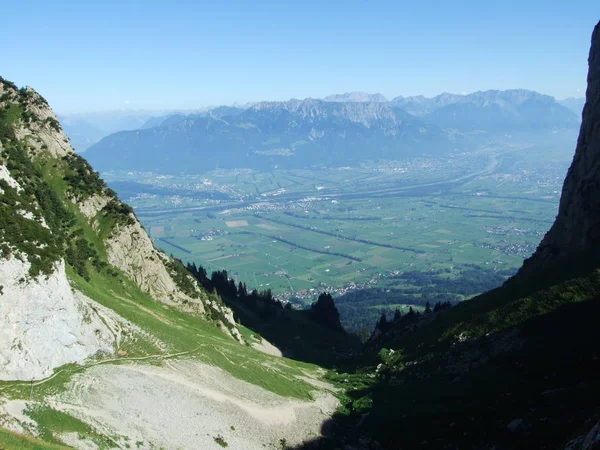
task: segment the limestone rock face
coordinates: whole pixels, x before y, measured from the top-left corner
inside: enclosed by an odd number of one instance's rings
[[[148,293],[154,300],[171,305],[175,305],[195,313],[204,313],[210,316],[210,309],[218,312],[222,319],[220,328],[239,342],[243,342],[243,338],[237,329],[232,310],[227,307],[210,299],[199,288],[196,281],[189,277],[190,282],[195,285],[200,294],[200,298],[192,298],[181,289],[174,280],[167,266],[169,258],[155,249],[149,237],[139,222],[135,220],[134,224],[118,227],[106,243],[109,263],[120,269],[144,291]]]
[[[29,87],[24,89],[30,97],[28,108],[39,120],[16,128],[15,133],[18,139],[28,138],[28,144],[36,151],[43,151],[48,153],[54,157],[62,157],[73,152],[68,138],[59,126],[53,126],[52,124],[59,124],[57,116],[46,102],[36,91]],[[6,91],[0,82],[0,96]]]
[[[98,353],[113,353],[116,340],[115,334],[99,316],[97,308],[92,307],[93,302],[71,288],[66,276],[64,262],[60,262],[53,273],[47,277],[41,276],[34,279],[28,277],[29,263],[13,257],[7,260],[0,260],[0,354],[0,380],[31,380],[44,378],[52,374],[54,369],[65,364],[79,362]]]
[[[22,189],[20,185],[14,179],[10,174],[10,173],[4,164],[0,164],[0,179],[6,181],[9,186],[16,189],[18,192]],[[0,148],[2,148],[1,142],[0,144]],[[0,192],[2,192],[1,189],[0,187]]]
[[[156,250],[148,236],[137,220],[132,225],[120,226],[107,242],[108,258],[110,263],[124,272],[144,291],[150,294],[155,300],[170,304],[180,303],[184,300],[194,301],[180,290],[167,270],[165,264],[167,258]],[[199,308],[203,309],[200,302]]]
[[[82,214],[83,214],[89,219],[93,219],[96,215],[110,200],[109,196],[95,194],[90,197],[84,200],[77,203],[77,205]]]
[[[594,29],[589,59],[588,85],[586,95],[586,103],[583,111],[582,122],[574,159],[564,182],[558,214],[555,222],[542,241],[534,255],[526,261],[516,277],[522,278],[559,263],[567,258],[576,256],[582,252],[597,249],[600,245],[600,175],[600,103],[600,22]]]

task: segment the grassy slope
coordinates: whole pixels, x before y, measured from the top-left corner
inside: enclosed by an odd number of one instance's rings
[[[0,450],[65,450],[72,447],[68,447],[47,442],[28,436],[16,433],[0,428]]]

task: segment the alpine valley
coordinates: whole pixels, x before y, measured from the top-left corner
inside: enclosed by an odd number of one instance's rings
[[[524,90],[387,99],[380,94],[348,93],[325,98],[270,102],[148,117],[140,128],[108,135],[81,154],[75,153],[56,115],[41,94],[0,79],[0,448],[11,449],[415,449],[551,449],[590,450],[600,448],[600,332],[596,324],[600,308],[600,178],[600,23],[593,31],[585,106],[580,121],[576,101],[563,105],[548,96]]]

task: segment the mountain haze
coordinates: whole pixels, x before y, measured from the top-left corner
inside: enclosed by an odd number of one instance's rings
[[[147,120],[150,120],[161,111],[125,111],[90,112],[59,114],[57,118],[65,132],[69,137],[72,145],[75,151],[80,153],[99,141],[104,137],[116,132],[124,130],[132,130],[137,129],[144,125]]]
[[[417,97],[398,97],[389,102],[393,106],[403,109],[408,112],[422,117],[425,122],[435,124],[442,128],[448,128],[457,129],[464,132],[485,131],[489,133],[504,132],[534,131],[573,128],[578,126],[579,120],[576,114],[555,101],[553,97],[526,90],[515,90],[499,91],[481,91],[466,95],[457,95],[445,93],[433,98]]]
[[[205,117],[192,117],[170,124],[167,118],[165,124],[150,129],[116,133],[105,138],[88,150],[86,156],[97,170],[126,169],[176,173],[181,172],[192,173],[218,168],[246,167],[269,170],[273,168],[295,168],[319,165],[335,166],[355,164],[366,159],[395,159],[410,155],[429,153],[444,153],[461,145],[435,126],[428,125],[420,119],[382,103],[368,102],[331,102],[310,99],[258,103],[243,111],[227,109],[222,116],[212,111]]]
[[[385,103],[389,101],[383,95],[378,93],[374,94],[370,94],[365,92],[346,92],[348,93],[330,95],[323,98],[324,101],[331,102],[381,102]]]
[[[559,99],[558,103],[568,108],[572,111],[579,116],[581,115],[585,102],[585,98],[575,98],[573,97],[560,100]]]
[[[441,156],[455,150],[473,148],[498,133],[545,133],[578,127],[579,121],[576,115],[547,96],[529,90],[479,92],[464,96],[443,94],[430,100],[423,97],[397,98],[390,102],[361,93],[351,93],[319,100],[311,99],[282,102],[259,102],[246,109],[231,107],[220,107],[196,114],[176,114],[153,119],[140,130],[121,132],[108,136],[90,148],[87,157],[95,168],[102,171],[119,169],[149,171],[163,173],[194,173],[217,168],[250,168],[264,170],[314,167],[319,165],[332,167],[358,164],[367,160],[393,160],[419,155]],[[202,166],[197,165],[200,158],[203,162]]]

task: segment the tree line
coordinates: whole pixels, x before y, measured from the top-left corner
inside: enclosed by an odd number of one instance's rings
[[[233,301],[256,314],[262,319],[266,321],[278,318],[283,310],[291,311],[293,309],[290,303],[285,304],[273,297],[271,289],[261,290],[254,289],[250,291],[245,283],[240,281],[236,284],[235,280],[231,278],[226,270],[213,271],[209,278],[205,268],[194,263],[188,263],[187,268],[197,281],[209,292],[215,291],[226,300]],[[311,305],[310,316],[314,321],[333,331],[344,332],[340,319],[340,315],[330,294],[322,293],[316,302]]]

